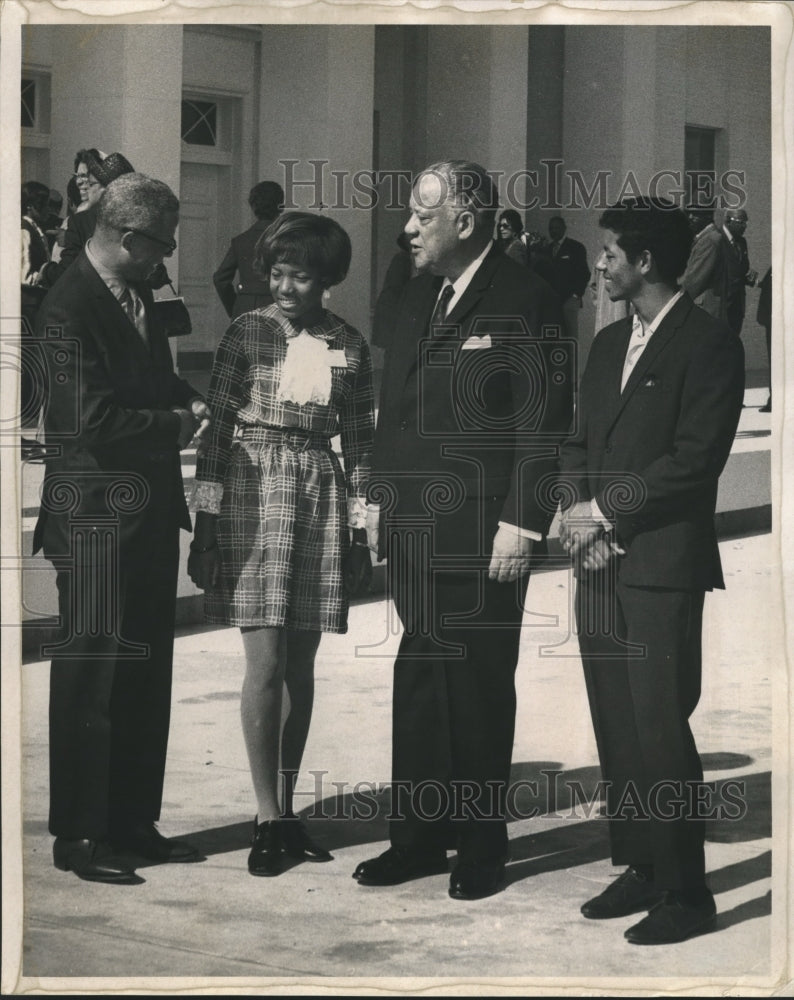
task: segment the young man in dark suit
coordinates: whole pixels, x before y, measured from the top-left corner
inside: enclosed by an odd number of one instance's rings
[[[729,336],[724,325],[701,310],[676,284],[687,263],[692,237],[685,214],[668,203],[637,198],[602,214],[603,250],[596,266],[603,273],[610,299],[631,301],[636,316],[611,324],[597,335],[581,384],[576,433],[562,448],[561,476],[574,501],[564,514],[560,537],[573,559],[578,581],[576,603],[580,647],[607,800],[612,862],[629,868],[601,894],[581,907],[586,918],[603,919],[649,910],[648,915],[625,932],[627,940],[641,945],[680,941],[713,925],[716,906],[705,882],[702,768],[688,720],[700,696],[702,613],[705,591],[724,587],[714,522],[718,480],[729,454],[741,411],[744,386],[743,350],[739,338]]]
[[[373,459],[373,498],[381,497],[380,554],[387,554],[392,597],[405,629],[394,670],[391,847],[384,854],[361,863],[354,874],[360,885],[389,885],[447,870],[447,847],[458,847],[458,862],[450,877],[449,894],[454,899],[475,899],[496,892],[502,884],[508,847],[504,803],[511,761],[515,707],[514,683],[524,599],[533,546],[548,529],[552,513],[542,490],[555,474],[558,445],[570,425],[572,387],[570,346],[560,339],[561,314],[555,295],[539,277],[499,252],[492,239],[497,203],[494,184],[481,166],[461,160],[429,166],[415,181],[406,231],[418,276],[408,282],[397,312],[385,373]]]
[[[257,244],[265,231],[283,210],[284,192],[278,182],[264,181],[255,185],[249,193],[249,204],[256,217],[256,222],[246,230],[233,238],[229,249],[219,267],[213,275],[213,283],[230,319],[234,319],[245,312],[271,304],[273,300],[267,276],[256,272],[255,265]]]
[[[41,548],[56,568],[62,636],[44,652],[52,655],[50,687],[50,832],[55,836],[54,865],[87,880],[123,884],[139,882],[129,855],[152,861],[192,861],[198,854],[187,842],[163,838],[155,826],[160,812],[169,722],[174,619],[180,528],[191,528],[183,492],[179,451],[209,426],[209,409],[193,388],[174,374],[169,344],[152,308],[148,276],[174,250],[179,201],[164,183],[130,172],[109,184],[99,203],[94,233],[67,273],[49,292],[37,314],[36,332],[47,366],[49,390],[45,416],[47,461],[40,513],[34,536],[34,552]]]

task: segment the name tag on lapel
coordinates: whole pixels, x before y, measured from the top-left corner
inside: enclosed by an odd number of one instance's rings
[[[654,375],[649,374],[649,375],[644,376],[640,384],[642,388],[655,388],[659,386],[660,382],[658,378]]]
[[[332,350],[328,349],[328,366],[336,368],[348,368],[346,355],[344,350]]]
[[[487,334],[481,337],[479,336],[471,336],[464,341],[461,346],[461,350],[476,350],[487,349],[492,347],[491,335]]]

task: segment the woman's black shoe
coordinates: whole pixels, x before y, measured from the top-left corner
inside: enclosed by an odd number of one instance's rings
[[[332,860],[333,856],[325,849],[316,844],[310,837],[301,821],[296,816],[287,816],[280,821],[281,840],[285,851],[290,857],[319,862]]]
[[[251,851],[248,858],[248,869],[250,874],[257,876],[274,876],[280,874],[282,867],[281,863],[282,845],[280,833],[279,821],[275,820],[258,823],[255,818],[254,825],[254,832]]]

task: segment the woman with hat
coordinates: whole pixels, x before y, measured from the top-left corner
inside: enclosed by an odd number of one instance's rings
[[[106,154],[94,149],[79,150],[75,160],[75,179],[82,199],[81,206],[68,220],[58,239],[60,254],[57,261],[49,265],[46,282],[51,286],[69,267],[93,233],[96,222],[96,206],[102,194],[110,182],[120,176],[134,172],[134,168],[122,154],[117,152]]]
[[[364,502],[374,424],[372,372],[368,345],[360,333],[323,306],[325,290],[345,279],[352,251],[348,234],[332,218],[302,212],[287,212],[274,221],[261,238],[257,252],[260,272],[267,275],[273,304],[238,315],[226,332],[215,355],[208,398],[213,415],[212,431],[197,464],[194,503],[197,515],[188,568],[192,581],[204,591],[207,622],[240,626],[246,663],[241,702],[242,724],[257,805],[248,870],[254,876],[274,876],[281,872],[284,854],[308,860],[330,860],[330,854],[314,842],[293,812],[293,794],[312,716],[315,658],[322,632],[345,633],[350,595],[367,585],[371,575]],[[344,472],[329,441],[340,433]]]

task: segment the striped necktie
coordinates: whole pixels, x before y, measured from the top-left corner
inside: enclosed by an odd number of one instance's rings
[[[126,315],[139,334],[146,345],[148,346],[148,334],[143,304],[139,296],[128,286],[124,288],[119,301]]]
[[[448,284],[443,289],[434,309],[430,324],[431,328],[444,323],[446,319],[448,304],[454,293],[454,289],[452,284]]]

